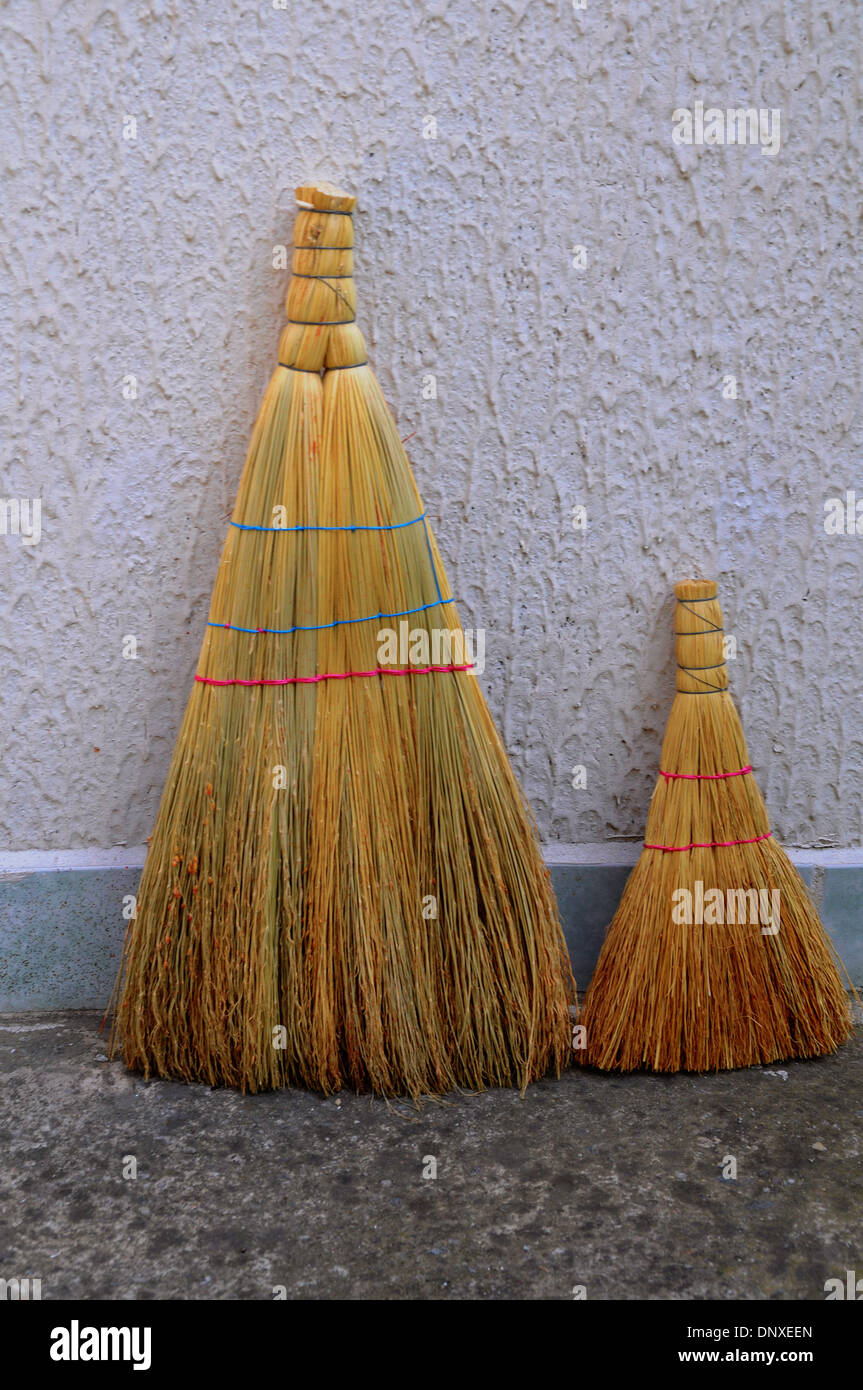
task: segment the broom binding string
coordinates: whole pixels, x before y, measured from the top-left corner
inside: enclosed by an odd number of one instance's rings
[[[279,362],[278,366],[290,371],[302,372],[308,374],[320,377],[322,373],[321,369],[305,368],[298,367],[287,363]],[[366,358],[364,361],[350,364],[340,367],[329,367],[323,370],[330,371],[348,370],[358,367],[368,365],[368,361]]]
[[[434,674],[474,670],[474,663],[427,666],[414,666],[405,668],[385,667],[377,667],[369,670],[322,673],[314,675],[264,679],[246,679],[234,678],[222,680],[196,675],[194,680],[202,684],[221,687],[232,686],[253,687],[294,685],[295,684],[314,684],[331,680],[341,680],[388,675],[397,675]]]
[[[717,599],[717,584],[711,581],[688,580],[677,583],[674,590],[677,600],[677,610],[675,626],[677,672],[676,688],[678,693],[688,695],[721,693],[727,690],[728,682],[723,643],[722,615]],[[711,679],[698,673],[709,671],[716,673]],[[691,605],[710,605],[706,610]]]
[[[674,853],[683,852],[695,849],[730,848],[738,846],[758,843],[772,837],[772,831],[756,836],[742,839],[717,841],[691,842],[685,845],[674,846],[644,842],[644,848],[661,851],[665,853]]]
[[[323,631],[344,625],[404,617],[426,611],[441,604],[450,604],[455,602],[454,596],[441,600],[437,599],[413,608],[388,613],[380,612],[362,617],[338,619],[326,624],[298,625],[285,629],[261,628],[247,628],[228,623],[210,621],[205,625],[247,633],[251,635],[291,635],[296,632]]]
[[[732,771],[713,773],[696,773],[676,772],[660,770],[659,775],[667,780],[675,779],[696,780],[718,780],[745,775],[753,771],[752,766],[748,765],[739,769]]]
[[[402,522],[374,524],[360,524],[352,523],[341,525],[302,525],[287,527],[267,527],[236,522],[232,520],[229,524],[240,530],[247,531],[273,532],[279,534],[314,531],[326,532],[337,531],[358,532],[399,530],[425,521],[427,515],[425,511],[418,516]]]

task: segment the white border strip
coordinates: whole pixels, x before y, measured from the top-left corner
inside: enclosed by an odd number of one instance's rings
[[[120,868],[142,868],[148,850],[146,845],[100,849],[49,851],[0,851],[0,877],[12,874],[16,875],[47,871],[115,869]]]
[[[98,849],[51,851],[0,851],[0,877],[25,875],[37,872],[129,868],[140,869],[145,861],[147,845]],[[557,866],[633,867],[640,854],[642,844],[629,841],[611,841],[599,843],[575,844],[559,843],[543,845],[544,856],[548,865]],[[863,848],[844,848],[816,849],[799,848],[788,850],[789,856],[798,867],[863,868]]]
[[[556,843],[543,846],[544,857],[549,865],[600,866],[633,866],[640,856],[642,844],[629,841],[611,841],[600,843],[576,844]],[[812,867],[855,868],[863,867],[863,847],[814,849],[810,848],[793,848],[783,845],[793,863],[798,867]]]

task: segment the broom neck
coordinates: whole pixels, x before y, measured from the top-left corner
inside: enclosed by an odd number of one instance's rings
[[[677,691],[682,694],[715,698],[717,692],[727,689],[728,679],[724,655],[724,633],[721,607],[716,597],[717,585],[714,581],[686,580],[674,585],[677,604],[675,620],[677,671]]]
[[[357,366],[366,361],[366,348],[362,334],[356,326],[356,290],[354,280],[354,239],[353,216],[356,198],[324,184],[297,189],[297,199],[312,206],[300,208],[295,222],[291,274],[286,301],[288,323],[280,345],[280,363],[308,372]]]
[[[753,840],[769,832],[765,811],[751,769],[744,733],[730,693],[723,648],[723,620],[715,582],[689,579],[674,585],[677,602],[675,616],[677,671],[677,694],[672,705],[660,755],[660,777],[648,817],[647,843],[677,850],[683,845]]]

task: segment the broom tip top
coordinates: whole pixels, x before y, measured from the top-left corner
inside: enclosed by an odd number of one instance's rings
[[[296,187],[295,196],[298,202],[312,205],[312,209],[323,212],[329,211],[352,212],[357,204],[357,197],[326,181]]]
[[[686,601],[711,599],[717,597],[718,587],[716,581],[700,579],[684,579],[674,584],[674,592],[678,600]]]

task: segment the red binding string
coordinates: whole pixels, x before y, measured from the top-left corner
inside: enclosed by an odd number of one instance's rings
[[[696,842],[680,846],[672,846],[644,843],[644,847],[665,852],[679,852],[697,848],[730,847],[740,845],[756,843],[771,837],[772,832],[767,832],[759,836],[748,839],[724,842],[712,842],[700,843]]]
[[[659,775],[665,778],[667,782],[672,779],[703,780],[720,780],[744,775],[752,772],[751,764],[734,771],[711,774],[692,774],[664,771],[660,769]]]
[[[339,673],[327,673],[304,677],[248,680],[240,679],[219,680],[212,678],[195,675],[195,681],[216,686],[278,686],[297,683],[314,683],[334,679],[345,679],[357,677],[369,677],[377,675],[405,675],[472,670],[475,663],[468,664],[402,668],[376,668],[366,671],[351,671]]]
[[[757,843],[771,836],[772,832],[767,833],[753,838],[722,842],[695,842],[680,846],[655,845],[644,842],[644,847],[665,852],[681,852],[696,848],[732,847],[738,845]],[[751,764],[737,770],[712,774],[698,774],[676,773],[660,770],[660,776],[666,779],[666,784],[673,779],[698,780],[718,780],[745,775],[752,772]]]

